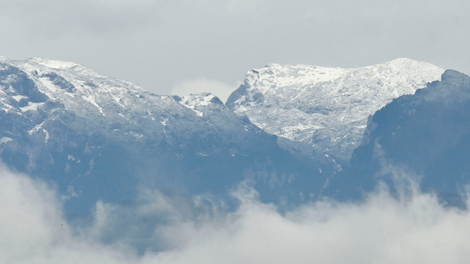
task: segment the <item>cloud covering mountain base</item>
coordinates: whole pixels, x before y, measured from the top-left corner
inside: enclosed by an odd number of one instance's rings
[[[134,200],[116,204],[98,203],[87,221],[71,220],[64,216],[58,195],[52,187],[43,182],[10,171],[2,167],[0,174],[0,202],[2,209],[0,216],[0,263],[7,263],[338,263],[462,263],[470,257],[470,215],[468,211],[442,206],[434,195],[422,193],[411,186],[397,198],[392,197],[385,186],[380,186],[361,203],[340,203],[326,200],[301,206],[283,213],[273,204],[263,204],[258,201],[256,192],[247,186],[242,186],[232,194],[241,202],[235,212],[227,212],[215,202],[203,197],[186,198],[177,194],[154,190],[144,190]]]

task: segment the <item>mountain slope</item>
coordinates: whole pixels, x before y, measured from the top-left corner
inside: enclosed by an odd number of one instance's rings
[[[265,133],[245,118],[241,118],[228,109],[218,98],[208,93],[183,97],[154,95],[131,83],[106,77],[75,63],[35,58],[24,61],[17,61],[0,58],[0,157],[8,166],[57,185],[68,211],[86,211],[98,200],[115,202],[134,195],[140,187],[177,188],[192,196],[209,192],[215,195],[226,194],[229,189],[248,177],[256,182],[256,186],[270,195],[276,191],[298,194],[300,189],[317,192],[325,180],[325,173],[321,174],[316,166],[300,163],[291,155],[277,146],[276,137]]]
[[[332,183],[330,193],[335,193],[341,198],[361,197],[362,193],[372,190],[378,181],[389,182],[393,188],[396,179],[396,171],[403,171],[419,179],[420,187],[425,191],[431,191],[437,194],[445,201],[452,205],[464,206],[461,195],[466,193],[466,187],[470,181],[470,77],[455,71],[449,70],[442,75],[442,81],[436,81],[428,85],[426,89],[419,90],[413,95],[402,96],[380,110],[371,117],[361,146],[356,149],[351,160],[351,167],[339,174]]]
[[[308,146],[317,152],[317,158],[321,152],[331,156],[343,163],[349,159],[354,148],[358,146],[367,123],[367,117],[387,104],[393,99],[405,94],[413,94],[417,89],[425,87],[426,83],[439,79],[444,70],[430,64],[406,59],[397,59],[387,63],[361,68],[347,69],[300,65],[299,66],[271,64],[261,69],[252,70],[248,72],[244,84],[228,98],[227,106],[238,114],[248,116],[253,123],[264,130],[280,137],[280,145],[305,153],[307,150],[298,150]]]

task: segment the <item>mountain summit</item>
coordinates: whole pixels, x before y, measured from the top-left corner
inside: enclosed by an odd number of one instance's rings
[[[155,95],[132,83],[106,77],[75,63],[36,58],[20,61],[0,58],[0,158],[11,168],[45,180],[56,185],[68,211],[86,211],[99,200],[115,202],[134,196],[139,188],[148,187],[178,189],[189,195],[227,195],[227,191],[246,180],[260,193],[260,199],[265,202],[298,201],[309,201],[321,196],[333,174],[341,170],[348,161],[353,150],[360,143],[367,124],[367,118],[392,100],[404,94],[413,94],[428,82],[440,79],[443,70],[430,64],[404,59],[398,59],[384,64],[354,69],[327,68],[314,66],[269,65],[262,69],[249,71],[244,84],[231,95],[225,106],[214,94],[206,93],[181,96]]]
[[[227,102],[227,106],[238,114],[247,116],[253,123],[267,132],[279,136],[280,144],[287,148],[296,149],[308,146],[315,150],[334,157],[340,161],[347,161],[351,156],[352,152],[359,144],[367,124],[367,118],[395,98],[405,94],[413,94],[417,89],[424,88],[428,82],[437,81],[445,70],[430,64],[402,58],[385,63],[366,67],[348,69],[301,65],[287,65],[271,64],[261,69],[255,69],[248,71],[243,85],[231,94]],[[297,142],[304,143],[300,146]]]

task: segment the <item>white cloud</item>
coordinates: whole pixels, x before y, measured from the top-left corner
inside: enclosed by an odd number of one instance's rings
[[[185,263],[191,259],[191,263],[443,263],[459,263],[470,257],[470,244],[466,239],[470,232],[469,214],[455,209],[447,209],[442,207],[433,196],[416,193],[412,198],[398,201],[391,197],[383,190],[371,196],[364,204],[336,204],[328,202],[321,202],[299,208],[284,215],[279,214],[274,206],[261,204],[256,201],[244,202],[239,210],[220,223],[213,223],[193,232],[188,232],[188,244],[179,251],[162,252],[158,258],[165,263]]]
[[[0,217],[0,263],[7,263],[163,263],[229,263],[389,263],[464,263],[470,258],[470,212],[441,206],[435,196],[412,190],[398,200],[391,197],[385,188],[380,189],[359,204],[324,201],[305,205],[281,214],[275,205],[260,203],[249,188],[236,194],[242,203],[235,212],[214,211],[215,207],[196,205],[193,200],[180,195],[166,194],[156,191],[145,191],[136,200],[117,205],[99,203],[90,223],[83,225],[67,223],[61,213],[61,206],[54,191],[41,181],[32,180],[26,176],[14,174],[2,167],[0,175],[0,203],[2,210]],[[140,241],[146,244],[147,251],[134,252]],[[156,248],[152,243],[161,245]]]
[[[204,92],[210,92],[216,95],[220,99],[225,103],[229,96],[237,87],[237,85],[231,85],[215,80],[204,78],[198,78],[198,79],[183,81],[176,84],[171,91],[171,94],[180,95],[186,95]]]
[[[97,243],[75,236],[73,230],[62,217],[61,206],[55,193],[44,182],[32,180],[26,176],[13,174],[2,166],[0,170],[0,207],[2,212],[0,216],[0,263],[29,263],[33,264],[52,263],[125,263],[128,257],[116,249],[108,249]]]

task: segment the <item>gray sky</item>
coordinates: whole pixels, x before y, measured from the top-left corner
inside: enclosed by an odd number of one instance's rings
[[[400,57],[405,57],[428,62],[444,68],[452,68],[468,74],[470,70],[470,0],[396,0],[392,1],[362,0],[351,1],[341,0],[174,0],[42,0],[0,0],[0,55],[13,59],[24,59],[36,56],[76,62],[109,76],[134,82],[149,90],[159,94],[199,92],[205,90],[212,91],[224,98],[241,83],[247,70],[261,67],[270,63],[315,65],[337,67],[357,67],[381,63]]]

